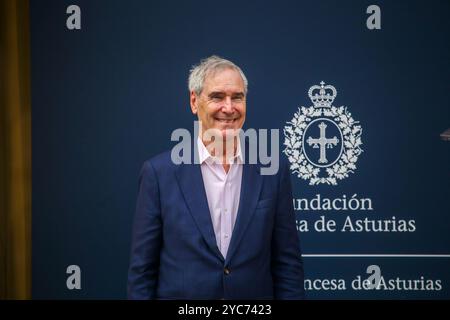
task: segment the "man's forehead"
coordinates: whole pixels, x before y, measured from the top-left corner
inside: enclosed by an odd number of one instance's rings
[[[221,91],[240,92],[244,92],[244,82],[239,72],[236,70],[230,68],[222,70],[218,70],[213,73],[209,74],[205,79],[204,87],[210,92],[213,91]]]

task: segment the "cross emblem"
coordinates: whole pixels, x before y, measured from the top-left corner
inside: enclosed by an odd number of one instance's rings
[[[318,126],[320,130],[320,136],[319,138],[315,138],[309,137],[307,140],[307,144],[308,142],[309,146],[313,145],[313,148],[319,148],[320,146],[320,157],[318,161],[320,163],[327,163],[328,161],[326,157],[326,152],[325,148],[331,148],[339,143],[339,139],[336,138],[336,136],[330,139],[326,138],[326,134],[325,133],[327,125],[323,122],[321,122]]]

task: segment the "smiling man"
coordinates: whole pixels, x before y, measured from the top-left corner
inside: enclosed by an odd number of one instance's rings
[[[176,164],[171,161],[171,151],[166,152],[146,161],[141,171],[134,226],[128,282],[128,295],[130,299],[302,299],[304,294],[303,270],[298,236],[296,231],[289,171],[285,162],[280,165],[280,169],[275,175],[261,175],[260,164],[245,164],[238,136],[246,117],[247,80],[241,69],[230,61],[216,56],[210,56],[192,69],[189,78],[190,104],[192,113],[197,116],[201,126],[200,134],[193,142],[200,162]]]
[[[200,151],[200,156],[204,156],[209,154],[213,156],[215,160],[223,165],[223,168],[227,174],[230,167],[230,162],[237,156],[238,140],[238,134],[245,121],[246,107],[247,80],[241,69],[230,62],[221,58],[213,56],[203,61],[203,65],[193,68],[189,78],[190,102],[192,113],[198,116],[200,128],[200,134],[198,138],[197,146]],[[206,72],[209,72],[206,78]]]

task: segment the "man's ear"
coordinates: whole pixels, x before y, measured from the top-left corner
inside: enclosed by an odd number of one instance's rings
[[[198,106],[197,108],[198,102],[198,98],[195,92],[193,91],[191,91],[190,94],[190,102],[191,110],[193,114],[197,114],[198,110]]]

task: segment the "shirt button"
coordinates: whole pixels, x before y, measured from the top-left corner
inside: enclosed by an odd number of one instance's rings
[[[225,238],[228,238],[228,235],[226,233]]]
[[[227,275],[231,274],[230,273],[230,270],[227,268],[224,269],[224,274]]]

